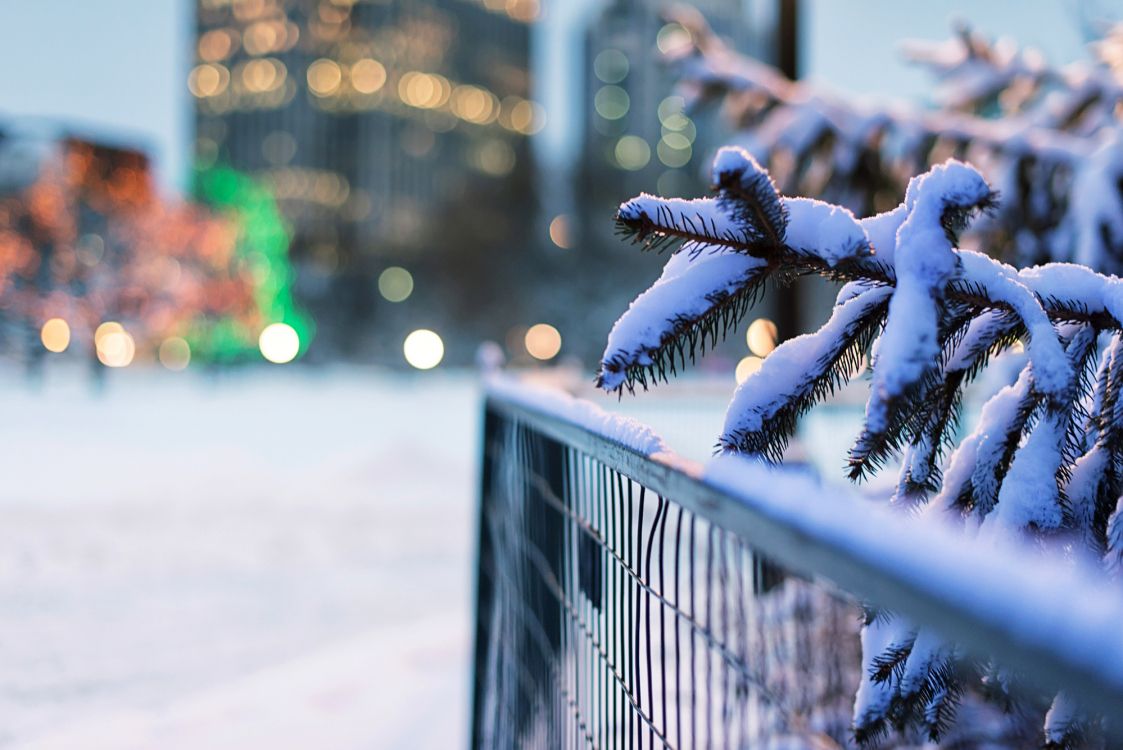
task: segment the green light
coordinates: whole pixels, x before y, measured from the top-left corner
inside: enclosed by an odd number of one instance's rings
[[[314,321],[296,304],[292,294],[293,273],[289,256],[290,234],[270,189],[248,175],[221,164],[195,168],[193,191],[196,200],[236,222],[237,234],[233,265],[245,267],[252,271],[254,302],[263,324],[257,328],[274,323],[283,323],[292,327],[300,337],[300,355],[305,352],[315,333]],[[225,362],[258,358],[258,330],[232,317],[217,318],[202,316],[194,321],[187,336],[192,351],[198,360]]]

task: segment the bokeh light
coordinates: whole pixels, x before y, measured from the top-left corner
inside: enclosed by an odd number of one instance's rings
[[[409,298],[414,288],[414,283],[412,275],[408,270],[394,265],[384,270],[378,278],[378,288],[380,293],[386,300],[396,303],[401,302]]]
[[[66,321],[60,318],[51,318],[44,323],[41,329],[40,336],[43,346],[49,351],[56,353],[64,352],[68,348],[71,337],[70,328]]]
[[[364,94],[372,94],[381,89],[385,83],[387,78],[385,67],[376,60],[367,58],[359,60],[350,67],[351,86],[358,92]]]
[[[163,366],[172,371],[180,371],[185,369],[190,362],[190,347],[187,341],[180,337],[171,337],[161,342],[158,352],[158,359]]]
[[[745,357],[739,361],[735,371],[736,383],[741,384],[761,368],[763,361],[760,357],[750,355]]]
[[[299,354],[300,342],[298,334],[291,326],[283,323],[273,323],[266,327],[259,336],[259,348],[263,357],[270,362],[277,364],[283,364],[291,361]]]
[[[335,61],[323,58],[315,61],[309,66],[307,73],[307,80],[309,88],[313,94],[322,97],[329,96],[339,90],[342,80],[342,72],[339,66]]]
[[[112,333],[124,332],[124,328],[119,322],[113,321],[107,321],[98,325],[95,331],[94,336],[95,346],[99,345],[103,338]]]
[[[747,331],[746,337],[748,346],[751,352],[759,357],[766,357],[776,348],[778,339],[778,329],[774,322],[765,318],[758,318],[751,323]]]
[[[98,360],[107,367],[116,368],[122,368],[127,366],[134,360],[136,348],[134,339],[119,323],[111,321],[100,324],[95,332],[95,349]]]
[[[641,137],[634,135],[627,135],[620,138],[615,147],[614,154],[617,162],[621,168],[633,171],[640,170],[650,162],[651,150],[647,142]]]
[[[406,361],[414,368],[424,370],[432,369],[440,363],[444,355],[444,345],[440,335],[428,329],[419,329],[410,333],[405,340],[403,346],[403,351]]]
[[[657,38],[657,46],[660,52],[669,55],[685,48],[691,44],[691,36],[688,30],[676,22],[671,22],[663,26],[658,33]]]
[[[657,153],[661,162],[666,166],[674,168],[685,166],[690,161],[692,154],[692,146],[690,142],[683,134],[675,132],[665,133],[657,146]]]
[[[606,83],[617,83],[623,80],[629,73],[629,60],[621,50],[609,48],[602,51],[595,57],[593,65],[595,75],[602,81]]]
[[[558,247],[564,249],[570,249],[572,246],[572,242],[570,226],[570,218],[566,215],[557,215],[551,222],[549,226],[549,234],[552,242]]]
[[[540,323],[530,327],[525,336],[524,343],[529,354],[534,358],[545,361],[553,358],[559,353],[562,343],[561,335],[555,327],[545,323]]]
[[[630,108],[630,97],[623,88],[613,85],[608,85],[599,89],[594,98],[594,106],[598,115],[607,120],[617,120],[625,116]]]
[[[545,123],[545,115],[540,105],[529,100],[521,99],[511,107],[510,116],[511,126],[517,131],[525,135],[529,135],[539,132]]]
[[[215,96],[223,92],[228,86],[230,79],[229,71],[223,65],[213,64],[203,64],[194,68],[189,75],[188,86],[192,94],[198,98],[203,98]]]

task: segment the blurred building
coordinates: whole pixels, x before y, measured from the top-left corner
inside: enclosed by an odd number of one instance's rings
[[[470,343],[457,353],[457,342],[501,337],[509,320],[521,319],[532,295],[520,279],[536,273],[533,244],[526,241],[535,211],[529,137],[540,125],[542,114],[530,98],[529,26],[538,16],[537,0],[197,0],[196,64],[187,83],[196,100],[197,158],[204,165],[217,161],[269,181],[293,230],[293,254],[299,268],[298,291],[317,317],[325,353],[399,360],[403,336],[414,327],[460,334],[446,339],[453,356],[467,357]]]
[[[676,93],[675,72],[666,59],[688,39],[686,29],[671,18],[674,12],[699,13],[734,48],[770,61],[777,57],[780,46],[777,41],[784,0],[701,0],[677,7],[662,0],[610,0],[589,20],[584,39],[582,86],[582,140],[580,164],[575,174],[577,200],[567,221],[576,266],[595,270],[574,278],[582,298],[590,300],[584,319],[572,325],[586,331],[591,348],[582,354],[595,358],[611,323],[636,294],[658,276],[666,257],[642,254],[616,238],[612,217],[620,203],[644,191],[669,196],[698,197],[708,190],[707,167],[714,148],[724,143],[730,131],[713,112],[703,115],[687,111],[683,98]]]
[[[586,114],[584,167],[594,175],[589,184],[605,185],[605,175],[612,175],[608,185],[629,195],[658,188],[660,194],[674,194],[697,187],[697,163],[695,156],[698,125],[684,111],[682,98],[674,94],[675,76],[665,60],[685,41],[686,30],[672,19],[675,12],[700,13],[735,49],[768,59],[774,54],[776,23],[776,0],[698,0],[678,7],[660,0],[611,0],[591,22],[586,36],[585,69]]]

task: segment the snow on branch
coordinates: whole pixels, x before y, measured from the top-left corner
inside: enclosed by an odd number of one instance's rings
[[[617,392],[649,387],[677,372],[740,323],[766,283],[814,273],[844,283],[830,317],[818,330],[782,343],[735,392],[719,440],[720,450],[780,462],[801,416],[851,379],[867,359],[873,368],[863,427],[848,457],[852,480],[868,476],[895,458],[903,463],[894,502],[926,506],[923,522],[952,521],[984,541],[1013,535],[1046,544],[1078,539],[1113,572],[1120,571],[1123,546],[1123,281],[1075,264],[1057,263],[1018,270],[979,252],[958,248],[959,238],[974,218],[994,209],[997,197],[978,169],[951,159],[912,179],[901,204],[860,221],[839,205],[781,195],[767,172],[745,151],[728,147],[717,154],[712,174],[714,197],[698,201],[668,200],[646,195],[622,205],[616,221],[621,232],[646,246],[675,249],[656,283],[637,298],[612,329],[598,375],[600,388]],[[936,738],[950,725],[964,679],[979,677],[977,668],[961,669],[954,647],[883,612],[867,624],[864,640],[868,672],[855,705],[855,734],[871,739],[890,726],[914,725]],[[1025,356],[1015,381],[989,399],[967,438],[956,438],[964,390],[996,355],[1024,344]],[[1058,698],[1050,731],[1062,737],[1072,710]]]
[[[1021,264],[1074,260],[1111,273],[1123,273],[1123,226],[1120,222],[1123,141],[1117,107],[1123,100],[1123,87],[1113,66],[1123,45],[1123,32],[1117,32],[1099,45],[1097,59],[1058,69],[1047,67],[1038,53],[1005,42],[991,43],[976,32],[962,27],[950,41],[935,45],[917,42],[906,46],[906,55],[932,72],[939,82],[935,97],[942,110],[923,110],[906,103],[874,104],[834,95],[812,84],[790,81],[773,68],[730,50],[697,13],[682,9],[670,15],[689,30],[692,43],[674,51],[672,59],[689,106],[696,110],[718,101],[739,133],[739,142],[767,167],[783,192],[826,199],[864,216],[888,208],[904,190],[906,178],[953,157],[983,165],[988,178],[1004,195],[1002,209],[974,228],[991,254]]]

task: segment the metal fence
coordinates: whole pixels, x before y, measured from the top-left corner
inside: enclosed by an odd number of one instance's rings
[[[477,611],[471,741],[472,748],[731,748],[754,747],[826,748],[848,746],[850,716],[860,675],[859,608],[836,584],[937,625],[949,636],[967,638],[976,650],[994,649],[1052,684],[1076,685],[1079,692],[1118,707],[1123,690],[1104,675],[1087,674],[1063,655],[1044,653],[1040,645],[1011,639],[1000,623],[982,620],[878,566],[876,560],[797,529],[702,481],[693,471],[650,458],[561,417],[494,393],[486,399],[477,571]]]

